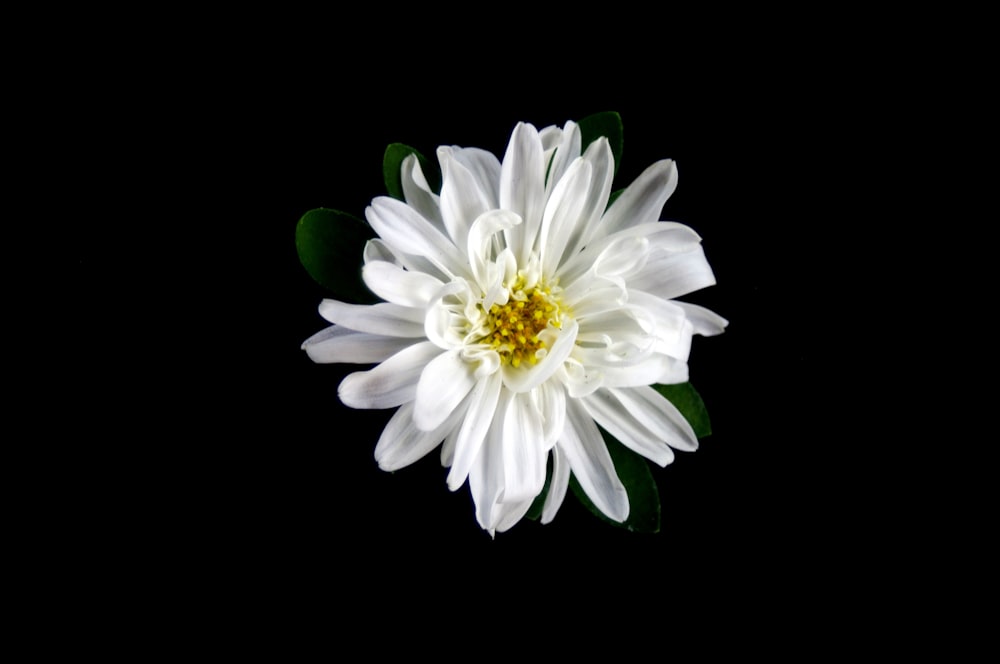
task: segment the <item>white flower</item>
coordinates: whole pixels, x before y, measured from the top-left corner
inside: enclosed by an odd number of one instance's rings
[[[452,492],[468,481],[480,525],[492,534],[517,524],[545,486],[547,459],[552,455],[552,477],[541,520],[551,522],[565,497],[571,471],[592,502],[609,518],[621,522],[629,516],[629,501],[597,425],[634,451],[663,467],[674,459],[672,448],[691,451],[698,441],[685,417],[650,385],[688,381],[687,360],[693,334],[720,334],[728,322],[708,309],[672,299],[716,283],[695,231],[680,223],[659,221],[660,210],[677,185],[677,168],[670,159],[652,164],[608,207],[614,171],[613,153],[605,137],[592,142],[581,155],[580,128],[571,121],[562,128],[517,124],[502,160],[477,148],[439,147],[437,154],[443,176],[440,195],[433,193],[413,155],[402,162],[402,183],[406,202],[380,196],[366,210],[367,220],[378,235],[365,246],[364,283],[385,302],[365,306],[324,299],[319,313],[333,325],[303,342],[309,357],[320,363],[379,363],[372,369],[349,374],[339,386],[339,397],[350,408],[397,408],[375,447],[375,459],[388,472],[407,466],[439,446]]]

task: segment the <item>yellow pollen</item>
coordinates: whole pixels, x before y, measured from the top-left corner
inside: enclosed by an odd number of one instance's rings
[[[488,331],[481,340],[499,354],[502,362],[517,368],[524,362],[530,365],[538,364],[536,353],[547,346],[538,335],[550,325],[560,329],[563,312],[557,299],[553,297],[550,289],[542,287],[524,289],[524,280],[520,277],[508,293],[508,303],[504,305],[492,304],[486,316],[485,327]]]

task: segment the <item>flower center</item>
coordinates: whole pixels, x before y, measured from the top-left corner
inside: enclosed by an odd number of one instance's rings
[[[562,312],[558,301],[550,288],[539,285],[525,289],[524,279],[520,278],[509,291],[508,301],[505,305],[493,304],[487,313],[485,326],[490,332],[480,340],[490,345],[500,356],[501,362],[518,368],[524,361],[533,366],[548,351],[545,339],[540,336],[550,325],[560,329]]]

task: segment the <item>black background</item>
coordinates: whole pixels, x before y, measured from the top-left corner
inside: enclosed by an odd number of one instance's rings
[[[175,95],[144,94],[136,104],[158,111],[137,140],[120,147],[116,157],[128,173],[114,222],[81,234],[75,266],[84,286],[77,313],[103,324],[90,326],[78,376],[113,372],[123,394],[113,403],[86,402],[77,417],[108,434],[107,443],[80,455],[102,467],[92,524],[127,543],[112,560],[186,596],[192,609],[206,593],[221,605],[271,612],[277,604],[307,623],[329,616],[307,606],[347,606],[369,618],[391,609],[411,616],[427,598],[480,605],[493,596],[523,603],[537,613],[556,598],[613,596],[626,607],[647,596],[668,616],[695,605],[702,614],[745,613],[763,596],[786,607],[812,604],[849,577],[870,523],[856,520],[850,492],[861,480],[844,466],[838,407],[831,408],[830,384],[842,376],[828,317],[833,294],[828,229],[836,217],[831,202],[843,190],[842,164],[829,156],[848,147],[850,131],[819,119],[838,107],[822,88],[788,77],[760,76],[757,63],[732,63],[691,85],[665,79],[641,85],[495,90],[474,84],[449,88],[439,79],[394,84],[390,76],[341,68],[315,78],[274,73],[202,76]],[[705,399],[714,430],[698,450],[654,471],[663,505],[661,533],[635,534],[603,524],[569,496],[553,524],[526,521],[493,539],[477,526],[467,486],[451,494],[436,453],[392,475],[378,470],[371,452],[389,413],[351,411],[336,399],[338,381],[355,368],[313,364],[299,348],[303,340],[326,325],[315,310],[325,293],[300,266],[294,244],[295,222],[311,207],[332,207],[360,216],[372,198],[383,194],[382,153],[389,142],[404,142],[431,156],[439,144],[483,147],[501,156],[513,126],[522,119],[541,127],[607,110],[619,111],[624,125],[624,153],[614,188],[624,187],[655,159],[672,158],[678,163],[679,185],[660,218],[688,223],[700,234],[719,284],[685,298],[709,307],[731,321],[724,335],[694,340],[690,380]],[[140,165],[152,159],[166,165],[147,174]]]

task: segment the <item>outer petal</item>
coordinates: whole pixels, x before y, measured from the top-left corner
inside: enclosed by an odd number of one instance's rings
[[[434,225],[405,203],[389,197],[377,197],[366,210],[366,217],[373,228],[386,243],[397,252],[420,255],[428,260],[444,273],[453,276],[470,277],[466,258],[449,238],[444,235]]]
[[[411,338],[389,337],[357,332],[335,325],[327,328],[313,335],[303,342],[302,348],[315,363],[349,363],[364,364],[381,362],[417,341]]]
[[[486,195],[489,209],[499,208],[499,185],[501,177],[501,164],[495,155],[488,151],[477,148],[464,148],[454,147],[452,156],[456,161],[464,166],[474,177],[480,190]]]
[[[562,178],[573,161],[580,156],[582,148],[582,138],[577,124],[572,121],[568,121],[560,133],[558,143],[554,147],[554,153],[551,157],[551,162],[546,159],[548,169],[546,187],[546,193],[552,192],[553,188]],[[543,139],[543,147],[545,142]]]
[[[565,255],[571,256],[578,252],[580,248],[590,242],[597,230],[608,203],[614,175],[614,158],[608,140],[604,137],[600,137],[589,145],[583,156],[592,166],[591,182],[580,220],[576,225]]]
[[[559,445],[581,487],[593,503],[610,519],[621,522],[628,518],[629,511],[628,495],[625,488],[618,477],[605,443],[596,425],[583,408],[573,400],[569,400],[567,425]]]
[[[568,487],[570,475],[570,467],[559,445],[552,449],[553,469],[548,492],[544,502],[541,523],[546,524],[552,521],[564,500]]]
[[[476,177],[461,163],[453,158],[453,149],[443,146],[438,149],[438,157],[442,167],[443,177],[441,196],[441,214],[445,227],[456,246],[465,247],[467,243],[468,233],[473,221],[490,208],[490,196],[481,189]]]
[[[365,283],[376,295],[384,300],[403,306],[420,308],[425,307],[432,297],[443,285],[439,279],[423,273],[411,271],[389,262],[381,261],[374,261],[366,264],[362,270],[362,276]]]
[[[454,492],[464,483],[488,433],[494,421],[502,384],[501,375],[497,372],[478,381],[470,393],[467,414],[457,434],[454,454],[447,480],[448,488]]]
[[[475,385],[474,368],[464,361],[461,356],[462,348],[456,348],[439,355],[430,361],[423,370],[416,388],[415,399],[414,424],[422,430],[427,431],[435,429],[453,412]]]
[[[677,170],[673,161],[668,159],[656,162],[646,169],[615,201],[603,216],[601,233],[610,234],[629,227],[658,221],[664,204],[677,186]]]
[[[588,193],[591,185],[592,167],[588,161],[581,158],[576,160],[570,165],[565,174],[555,186],[545,208],[539,236],[539,252],[542,260],[543,274],[547,279],[552,277],[559,265],[569,242],[581,219],[590,216],[590,210],[585,210],[584,206],[588,200]]]
[[[634,239],[643,238],[649,242],[648,252],[658,251],[677,252],[690,251],[699,246],[701,238],[694,230],[685,225],[674,222],[657,222],[628,228],[612,235],[595,237],[584,249],[569,259],[559,270],[557,275],[564,284],[568,284],[590,271],[597,260],[601,255],[610,256],[620,254],[635,244]]]
[[[390,303],[380,303],[372,305],[360,305],[345,303],[330,299],[324,299],[319,306],[319,314],[328,321],[355,331],[385,336],[414,338],[424,336],[423,321],[424,315],[421,310]]]
[[[633,388],[609,390],[621,403],[624,408],[641,424],[672,447],[684,451],[695,451],[698,447],[698,439],[689,422],[671,402],[650,386],[640,386]]]
[[[516,394],[509,400],[503,422],[502,435],[505,489],[504,503],[515,503],[530,502],[544,489],[546,459],[542,415],[538,410],[530,394]]]
[[[544,439],[545,451],[551,450],[561,436],[566,420],[566,395],[564,386],[556,380],[551,380],[544,383],[531,393],[535,398],[543,418]]]
[[[353,408],[372,409],[390,408],[414,399],[422,372],[429,362],[442,353],[441,349],[427,341],[414,344],[392,356],[371,370],[349,374],[340,384],[338,394],[343,403]]]
[[[440,197],[432,191],[423,173],[416,155],[411,154],[403,159],[401,166],[401,182],[406,203],[434,225],[437,229],[444,230],[444,225],[441,218]]]
[[[518,123],[513,132],[502,163],[499,196],[501,208],[512,211],[521,217],[523,224],[505,231],[508,245],[514,253],[519,265],[526,265],[540,225],[545,202],[544,189],[544,177],[545,167],[541,142],[537,130],[530,124]]]
[[[646,265],[629,279],[629,287],[645,291],[666,299],[673,299],[715,284],[715,276],[700,245],[696,245],[685,251],[678,252],[652,251]]]
[[[375,448],[375,458],[381,469],[387,471],[396,471],[415,462],[437,447],[460,420],[463,414],[460,408],[435,429],[431,431],[423,431],[414,426],[412,419],[414,406],[412,402],[401,406],[386,425]]]
[[[675,301],[674,303],[682,308],[693,325],[695,333],[705,336],[712,336],[721,334],[728,325],[728,321],[714,312],[701,306],[685,302]]]
[[[476,455],[469,473],[469,487],[476,509],[477,520],[481,527],[493,533],[498,525],[497,506],[504,497],[503,453],[500,427],[491,427],[488,431],[479,454]],[[502,396],[500,408],[506,409],[506,401]]]
[[[625,408],[612,390],[601,389],[580,401],[587,411],[597,423],[627,447],[661,466],[666,466],[674,460],[673,452],[664,440],[655,436],[649,429],[642,425],[632,413]]]

